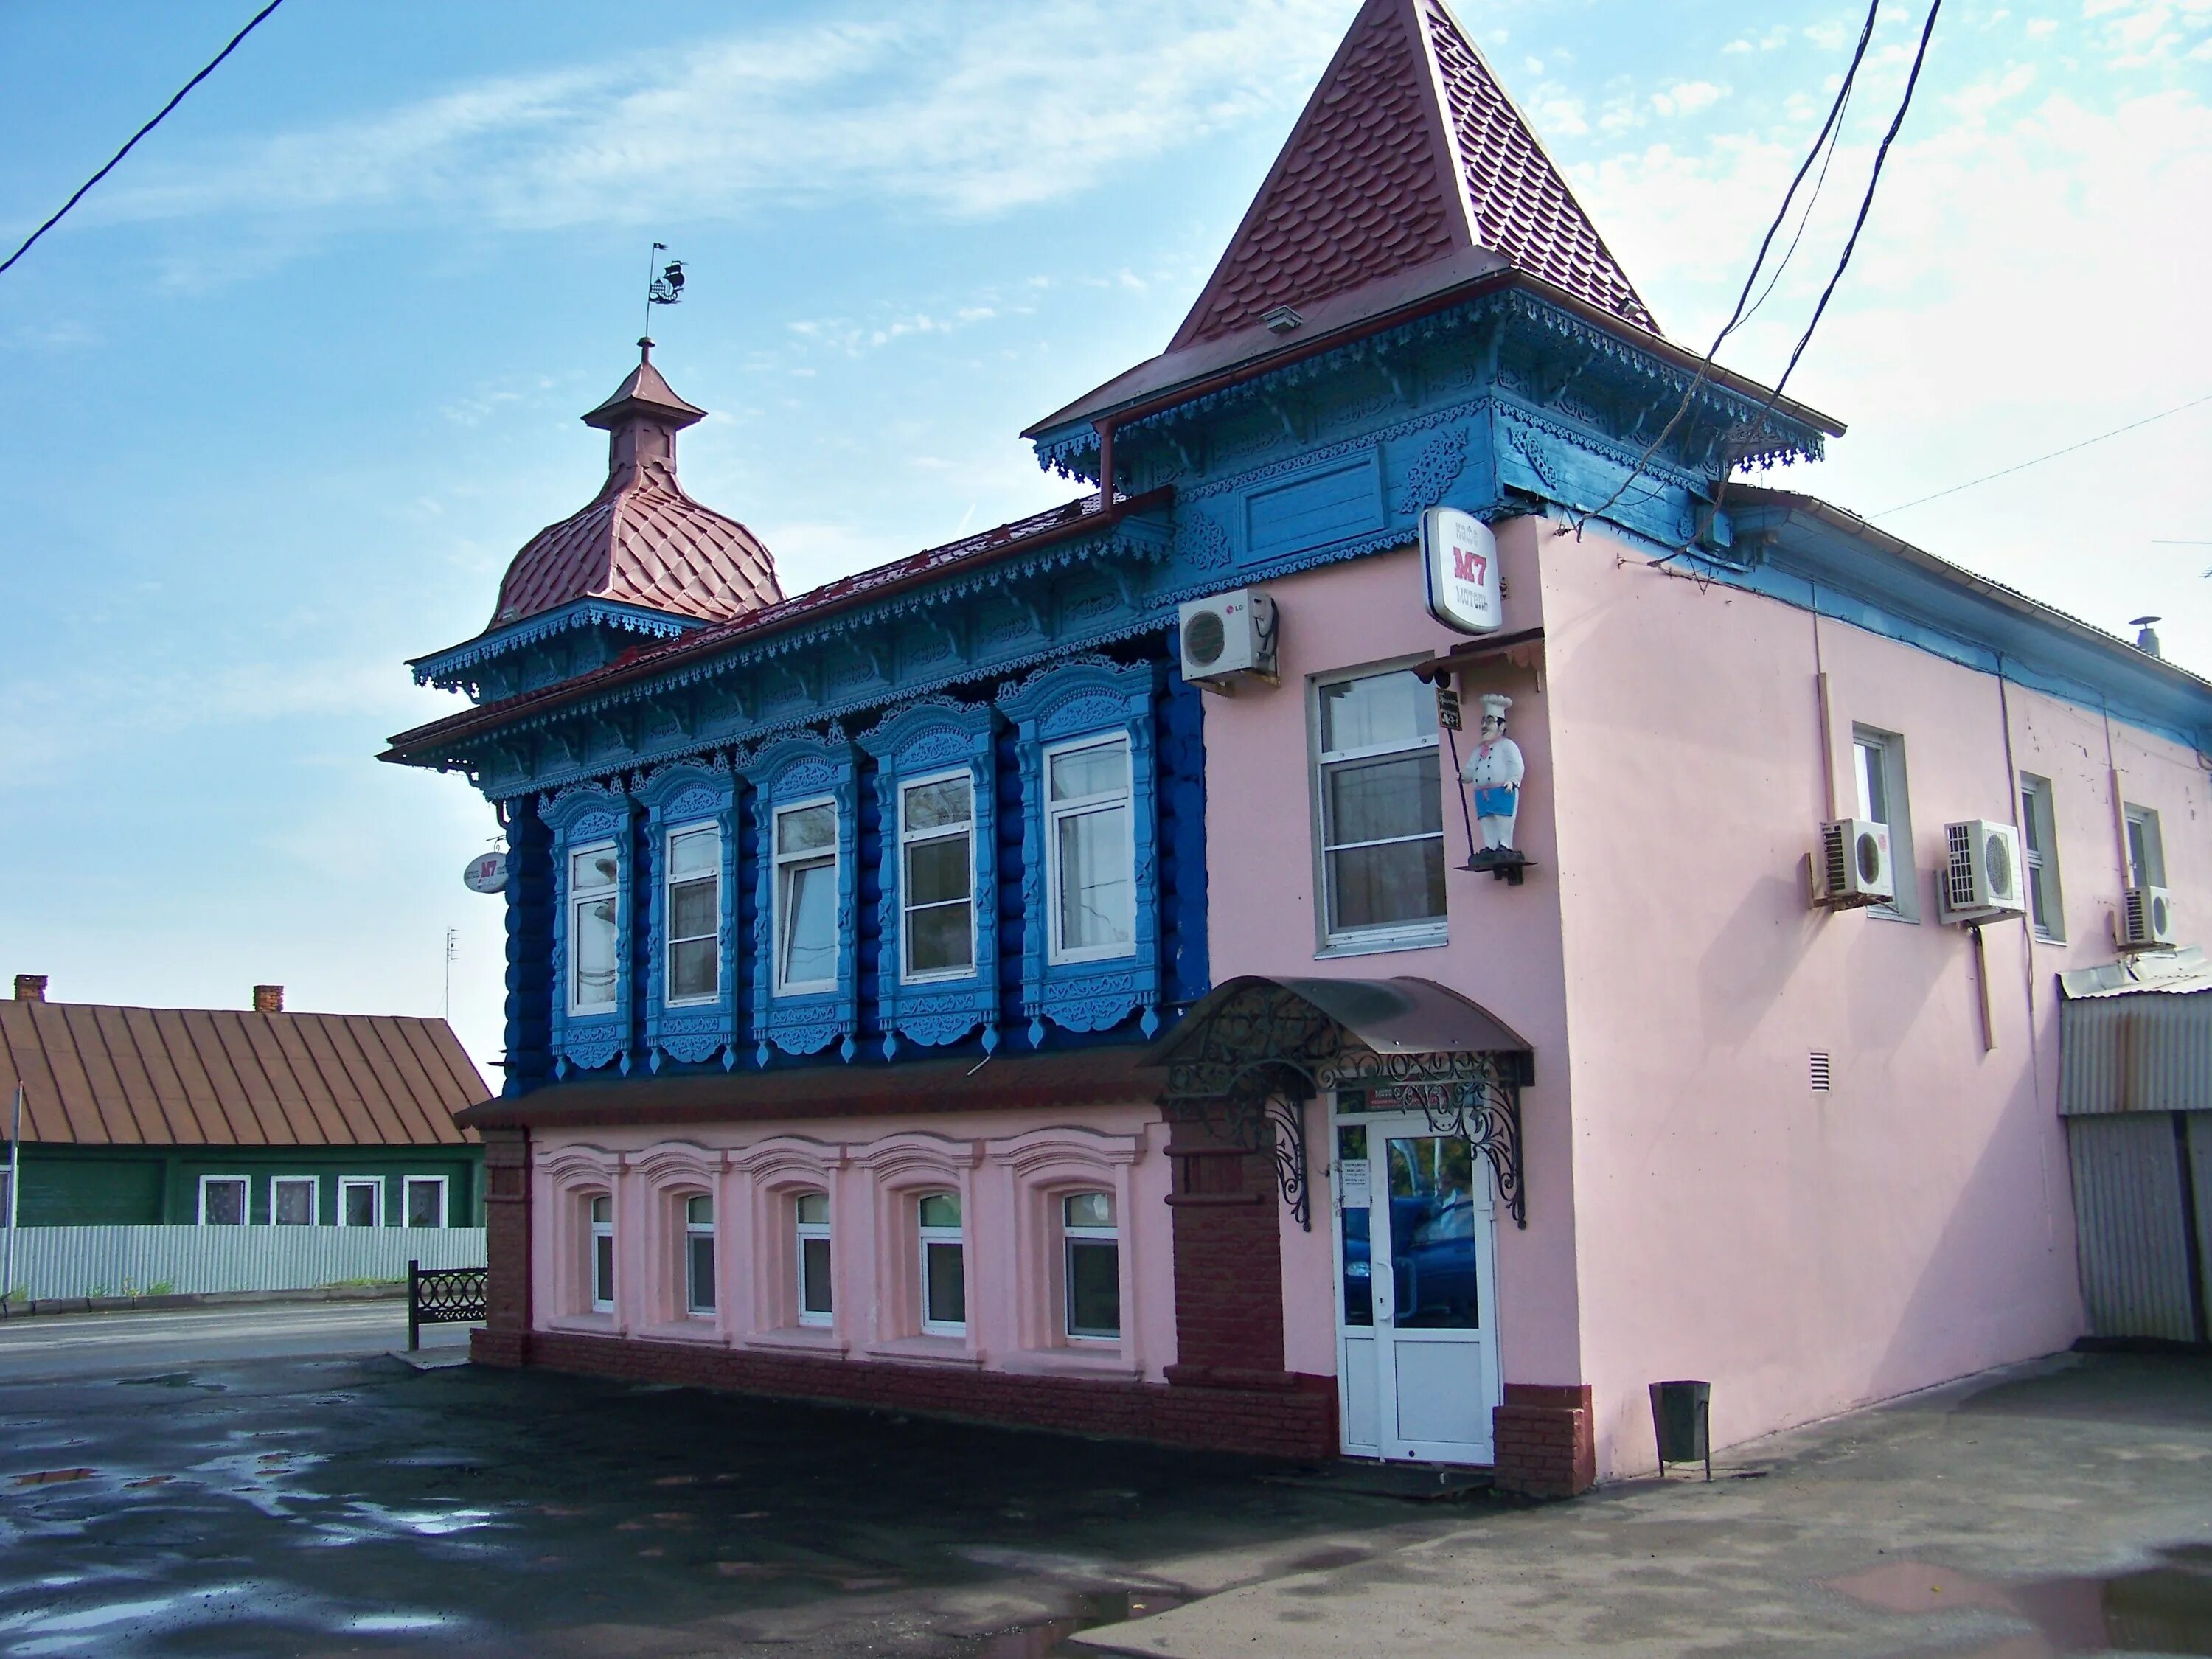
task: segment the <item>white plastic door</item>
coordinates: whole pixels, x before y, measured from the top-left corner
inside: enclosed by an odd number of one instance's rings
[[[1485,1464],[1492,1460],[1492,1410],[1498,1402],[1492,1255],[1494,1216],[1488,1170],[1464,1139],[1436,1132],[1420,1113],[1395,1113],[1340,1120],[1335,1126],[1334,1177],[1339,1278],[1340,1382],[1344,1449],[1350,1454],[1410,1461]]]

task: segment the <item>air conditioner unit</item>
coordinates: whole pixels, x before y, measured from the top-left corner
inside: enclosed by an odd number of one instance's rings
[[[2177,942],[2173,902],[2168,890],[2156,886],[2142,886],[2125,889],[2122,907],[2114,917],[2118,947],[2125,951],[2169,948]]]
[[[1830,909],[1848,909],[1888,903],[1896,897],[1889,828],[1878,821],[1847,818],[1824,823],[1813,862],[1814,902]]]
[[[1946,824],[1947,860],[1942,893],[1942,917],[1947,921],[1972,925],[2026,911],[2025,876],[2017,830],[2012,824],[1986,820],[1971,820]]]
[[[1272,684],[1275,681],[1277,617],[1275,604],[1267,594],[1249,590],[1235,590],[1181,604],[1179,614],[1182,673],[1187,681],[1226,693],[1240,678],[1260,678]]]

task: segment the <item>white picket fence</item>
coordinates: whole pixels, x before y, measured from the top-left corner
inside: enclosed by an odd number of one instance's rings
[[[483,1267],[486,1261],[485,1229],[301,1226],[27,1226],[17,1230],[14,1254],[15,1290],[33,1300],[312,1289],[352,1281],[404,1281],[410,1259],[428,1267]]]

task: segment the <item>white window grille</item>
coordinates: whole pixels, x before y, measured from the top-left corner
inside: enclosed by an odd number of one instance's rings
[[[706,1003],[717,1000],[720,989],[722,838],[719,826],[709,823],[675,828],[667,836],[665,1000],[672,1005]]]
[[[611,1012],[617,1005],[620,923],[619,854],[615,842],[606,842],[576,850],[569,855],[569,951],[571,961],[569,1011],[576,1015]]]
[[[1129,956],[1133,951],[1133,851],[1129,744],[1124,735],[1066,745],[1046,752],[1047,793],[1046,842],[1050,960],[1059,963]]]
[[[838,826],[836,803],[826,800],[781,808],[774,817],[775,877],[774,889],[775,989],[778,995],[835,989],[838,961]]]
[[[1121,1334],[1119,1252],[1114,1199],[1110,1192],[1097,1191],[1070,1194],[1062,1200],[1065,1330],[1072,1339],[1117,1339]]]
[[[797,1194],[794,1202],[794,1246],[798,1316],[800,1325],[827,1326],[833,1322],[832,1261],[829,1196],[825,1191],[811,1191]]]
[[[962,1227],[962,1205],[958,1194],[949,1192],[924,1194],[918,1200],[917,1212],[923,1332],[933,1334],[965,1335],[964,1240]]]
[[[962,977],[973,973],[975,952],[973,781],[969,773],[908,782],[900,789],[901,901],[902,909],[903,980],[915,981]]]

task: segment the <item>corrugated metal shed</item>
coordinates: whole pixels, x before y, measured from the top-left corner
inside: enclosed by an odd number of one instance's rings
[[[2076,1118],[2068,1125],[2082,1288],[2093,1331],[2101,1336],[2149,1337],[2183,1341],[2199,1340],[2197,1292],[2193,1279],[2179,1151],[2172,1115],[2159,1113]]]
[[[408,1017],[144,1008],[17,1000],[0,1002],[0,1103],[20,1080],[26,1087],[25,1143],[89,1146],[395,1146],[459,1144],[477,1138],[456,1125],[453,1115],[490,1092],[445,1020]]]
[[[2073,996],[2062,1003],[2061,1115],[2069,1117],[2127,1112],[2212,1112],[2212,983],[2184,990],[2165,985]]]

